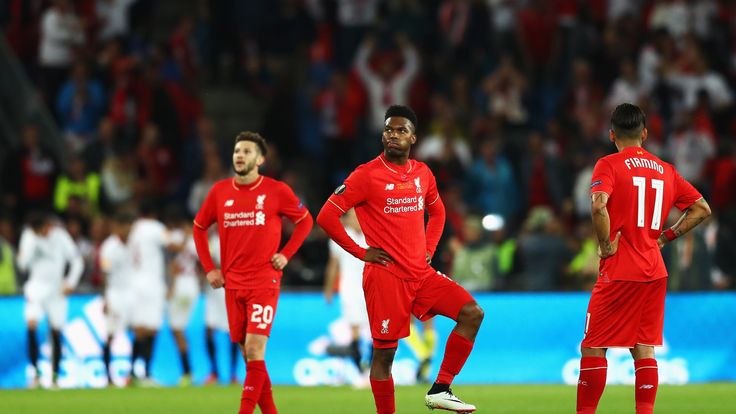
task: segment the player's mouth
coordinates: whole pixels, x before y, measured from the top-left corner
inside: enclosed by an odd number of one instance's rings
[[[387,147],[389,148],[396,149],[401,149],[401,147],[397,141],[388,141],[387,143]]]

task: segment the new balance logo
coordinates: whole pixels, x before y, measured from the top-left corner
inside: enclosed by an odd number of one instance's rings
[[[639,389],[653,389],[654,387],[654,385],[650,384],[644,384],[640,386]]]
[[[394,190],[395,186],[393,183],[388,183],[390,184],[386,184],[385,189],[386,190]]]
[[[225,207],[229,207],[234,205],[234,200],[230,199],[231,200],[227,200],[224,205]]]

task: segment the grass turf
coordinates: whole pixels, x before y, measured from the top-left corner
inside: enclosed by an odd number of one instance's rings
[[[94,390],[0,390],[0,412],[6,414],[34,414],[39,413],[66,414],[104,413],[111,414],[134,413],[210,414],[237,413],[241,387],[215,387],[102,389]],[[502,386],[458,386],[453,388],[459,397],[478,406],[478,413],[512,413],[516,414],[537,413],[575,413],[575,388],[571,386],[547,385]],[[344,387],[294,387],[278,386],[273,390],[280,414],[366,414],[375,413],[370,390],[355,390]],[[679,386],[660,386],[655,411],[670,414],[731,414],[736,412],[736,382]],[[608,386],[599,405],[598,414],[634,413],[633,386]],[[397,414],[430,413],[422,403],[426,387],[397,387]],[[439,414],[445,411],[434,411]]]

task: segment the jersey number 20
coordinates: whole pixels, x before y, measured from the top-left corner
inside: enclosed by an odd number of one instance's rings
[[[655,189],[655,197],[654,210],[652,216],[652,220],[650,228],[653,230],[660,230],[661,223],[664,183],[664,180],[651,179],[651,188]],[[634,176],[633,181],[634,186],[636,186],[638,191],[637,204],[637,227],[645,227],[645,214],[644,209],[646,204],[645,202],[647,182],[646,177]]]

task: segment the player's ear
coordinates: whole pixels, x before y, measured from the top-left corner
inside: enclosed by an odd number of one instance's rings
[[[646,127],[642,129],[642,136],[641,134],[642,143],[647,140],[648,136],[648,131]]]
[[[615,142],[615,134],[613,130],[614,129],[609,129],[609,138],[611,142]]]
[[[265,157],[261,154],[259,154],[256,161],[257,166],[261,167],[260,166],[265,162]]]
[[[411,138],[411,143],[412,145],[416,143],[417,137],[416,139],[416,134],[414,133]]]

